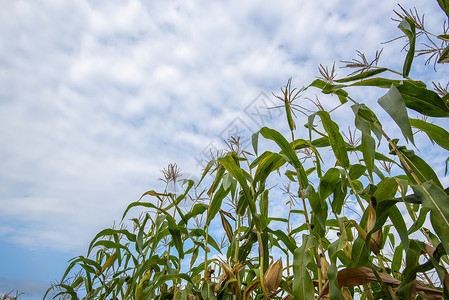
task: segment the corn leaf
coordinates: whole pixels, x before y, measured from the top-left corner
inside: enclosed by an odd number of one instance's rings
[[[307,268],[308,263],[311,261],[311,257],[308,251],[313,245],[313,236],[303,235],[303,242],[302,246],[296,249],[294,253],[293,272],[294,273],[293,286],[294,297],[296,300],[301,299],[307,300],[309,299],[313,299],[314,295],[314,290],[313,283]]]
[[[403,76],[406,77],[409,75],[414,56],[415,56],[415,51],[416,35],[415,24],[413,20],[407,17],[405,17],[401,22],[398,27],[404,32],[409,39],[409,49],[404,63],[403,70]]]
[[[407,112],[406,106],[402,97],[397,88],[392,84],[387,94],[382,97],[378,100],[379,105],[386,111],[399,126],[406,140],[410,140],[414,144],[413,134],[409,120]]]
[[[449,132],[442,128],[434,124],[418,119],[416,119],[410,118],[410,122],[412,126],[425,132],[431,140],[433,142],[435,142],[443,148],[447,150],[449,150]]]
[[[278,132],[274,130],[267,127],[263,127],[259,132],[267,139],[274,140],[272,141],[276,142],[281,149],[283,154],[286,155],[290,162],[295,168],[299,172],[301,183],[303,189],[307,188],[308,184],[308,179],[302,164],[301,163],[291,144]]]
[[[421,185],[413,185],[412,188],[417,196],[420,198],[423,205],[424,206],[430,209],[431,213],[430,219],[435,232],[441,240],[442,243],[447,254],[449,251],[449,235],[447,234],[449,226],[449,197],[444,190],[439,187],[432,182],[426,182]]]
[[[367,78],[384,72],[388,70],[385,68],[376,68],[378,69],[369,70],[356,75],[340,79],[333,81],[340,83],[350,82],[353,81]]]
[[[215,216],[219,211],[222,205],[222,202],[229,192],[229,188],[226,192],[221,185],[214,195],[210,204],[207,216],[206,225],[209,225],[212,220],[213,220]]]
[[[345,143],[341,134],[338,126],[335,122],[331,120],[329,113],[325,111],[319,111],[319,112],[314,113],[320,117],[324,128],[328,135],[330,144],[336,158],[342,167],[349,168],[349,160],[347,152]]]

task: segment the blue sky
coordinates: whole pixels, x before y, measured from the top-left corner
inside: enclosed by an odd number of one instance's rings
[[[307,85],[316,77],[318,66],[353,58],[357,49],[372,57],[379,48],[385,47],[380,63],[400,70],[404,52],[400,53],[402,42],[385,45],[379,44],[401,34],[391,19],[397,3],[388,0],[366,1],[235,1],[88,1],[87,0],[2,1],[0,16],[0,252],[0,294],[17,290],[24,293],[22,299],[40,299],[51,281],[59,280],[70,258],[85,253],[89,242],[98,231],[119,220],[125,207],[147,190],[162,188],[159,171],[170,163],[177,163],[185,173],[199,177],[204,150],[209,146],[220,148],[228,132],[240,128],[256,131],[263,124],[285,131],[284,119],[275,112],[262,120],[254,116],[254,110],[277,100],[270,93],[278,92],[291,76],[295,86]],[[426,24],[439,33],[442,16],[435,1],[405,1],[402,6],[427,13]],[[435,73],[418,65],[411,75],[427,82],[449,77],[443,65]],[[373,103],[386,91],[374,91],[365,101]],[[435,153],[435,164],[442,175],[441,153]],[[336,111],[333,118],[345,122],[345,115]],[[332,106],[325,97],[322,103]]]

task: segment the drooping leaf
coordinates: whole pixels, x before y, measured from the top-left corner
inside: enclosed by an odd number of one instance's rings
[[[208,205],[201,203],[196,203],[190,211],[186,214],[185,213],[185,218],[179,221],[178,226],[184,226],[186,225],[188,220],[202,214],[208,209]]]
[[[295,299],[305,299],[303,300],[313,299],[314,295],[314,289],[312,280],[310,275],[307,269],[307,266],[311,260],[311,257],[308,251],[313,245],[313,236],[303,235],[303,242],[301,247],[297,248],[294,253],[293,270],[294,275],[293,284],[293,291]]]
[[[347,180],[342,178],[334,187],[333,193],[332,206],[332,210],[338,214],[340,214],[342,210],[347,193],[347,187],[348,185]]]
[[[410,118],[410,124],[414,127],[421,130],[426,133],[431,140],[447,150],[449,150],[449,132],[447,131],[443,128],[431,123],[418,119],[416,119]]]
[[[255,202],[253,198],[245,176],[244,172],[231,156],[230,154],[218,159],[218,160],[223,166],[239,183],[244,193],[244,197],[239,198],[242,200],[249,206],[250,211],[254,218],[255,224],[259,229],[261,227],[257,218],[257,212]]]
[[[325,111],[320,111],[315,113],[316,115],[320,116],[323,126],[325,130],[328,134],[330,144],[336,158],[342,167],[349,168],[349,160],[344,139],[339,131],[339,127],[335,122],[331,120],[329,113]]]
[[[317,220],[318,221],[316,225],[320,226],[322,230],[321,229],[320,233],[325,233],[326,229],[326,225],[325,224],[327,217],[328,208],[327,206],[326,199],[322,199],[315,191],[312,187],[308,194],[309,203],[310,203],[313,213]],[[313,228],[317,230],[319,228]]]
[[[433,227],[436,233],[440,239],[447,253],[449,253],[449,235],[447,234],[449,226],[449,196],[439,187],[432,182],[426,182],[421,185],[413,185],[412,188],[417,196],[420,198],[424,206],[430,209],[431,213],[430,219]]]
[[[251,141],[252,139],[252,144],[255,154],[258,155],[258,141],[259,131],[258,131],[252,134],[252,136]]]
[[[327,273],[328,279],[328,283],[327,283],[329,291],[329,295],[330,299],[342,300],[344,299],[341,293],[340,288],[338,282],[338,270],[334,261],[329,268]]]
[[[339,99],[341,104],[347,103],[347,99],[348,93],[341,88],[343,88],[347,86],[345,85],[332,85],[320,79],[315,79],[309,86],[317,87],[317,88],[321,89],[324,94],[333,94],[337,95]]]
[[[372,269],[367,267],[361,266],[351,268],[345,268],[338,271],[337,277],[339,288],[344,287],[352,287],[362,285],[371,282],[377,282],[378,279]],[[383,283],[393,285],[391,284],[397,285],[401,283],[401,282],[390,275],[386,273],[382,272],[377,272],[378,276]],[[326,284],[321,292],[320,296],[327,295],[329,292],[329,286],[330,285]]]
[[[400,93],[407,107],[427,116],[436,117],[449,117],[449,109],[441,97],[436,92],[427,89],[425,84],[419,81],[403,80],[405,81],[382,78],[374,78],[360,81],[351,84],[351,86],[373,86],[381,88],[391,88],[392,83]]]
[[[397,146],[398,151],[399,151],[407,163],[410,168],[412,169],[414,173],[422,183],[431,180],[433,180],[435,184],[442,188],[442,186],[438,177],[432,167],[429,166],[426,161],[421,158],[415,154],[413,150],[409,150],[402,146]],[[414,177],[409,171],[410,170],[403,165],[403,168],[407,175],[410,181],[416,184],[417,183]],[[397,140],[393,140],[393,142],[397,142]]]
[[[173,243],[178,253],[180,259],[183,259],[184,257],[183,244],[181,234],[181,230],[187,231],[184,227],[180,226],[177,225],[175,220],[171,215],[167,214],[166,218],[168,225],[168,229],[172,238]]]
[[[304,190],[308,185],[308,180],[303,166],[300,161],[291,144],[278,132],[274,130],[267,127],[263,127],[259,132],[266,138],[275,141],[282,150],[282,153],[288,157],[289,161],[295,168],[299,173],[301,182],[301,186]]]
[[[222,210],[220,210],[220,214],[223,228],[225,231],[228,238],[229,242],[233,242],[232,241],[234,235],[233,232],[232,227],[229,222],[226,218],[225,215]]]
[[[284,164],[285,164],[285,159],[280,155],[276,153],[270,153],[269,155],[262,160],[260,162],[254,176],[253,185],[257,184],[259,182],[264,183],[267,178],[272,172],[276,170]]]
[[[439,95],[435,92],[424,87],[419,86],[409,81],[405,81],[398,85],[394,84],[400,93],[407,107],[416,111],[424,115],[432,117],[449,117],[449,109],[445,103]]]
[[[398,26],[406,35],[409,39],[409,49],[404,63],[403,70],[403,76],[406,77],[409,75],[414,56],[415,56],[415,51],[416,35],[415,24],[413,20],[407,17],[405,17]]]
[[[206,224],[209,225],[212,220],[213,220],[215,216],[219,211],[222,205],[222,200],[226,197],[230,190],[225,191],[221,185],[214,195],[210,204],[207,216]]]
[[[359,179],[365,172],[367,170],[366,166],[364,166],[360,164],[354,164],[350,166],[349,171],[349,177],[353,180]]]
[[[331,195],[340,179],[340,173],[338,169],[334,168],[330,168],[324,175],[321,179],[320,182],[318,192],[321,198],[325,199]]]
[[[413,289],[413,282],[416,277],[416,271],[417,273],[416,267],[419,263],[419,258],[421,251],[416,241],[411,239],[408,249],[406,251],[406,266],[402,274],[404,278],[401,283],[400,287],[398,291],[398,295],[403,299],[410,299]]]
[[[274,230],[274,231],[268,228],[267,227],[267,231],[271,233],[277,237],[280,241],[282,241],[289,251],[293,254],[297,248],[295,240],[291,237],[287,235],[284,231],[278,230]]]
[[[392,84],[387,94],[382,97],[378,100],[379,105],[390,115],[400,128],[405,138],[413,143],[414,143],[413,134],[409,120],[405,103],[396,87]]]
[[[408,233],[410,235],[423,227],[425,221],[426,221],[428,213],[429,213],[430,209],[427,207],[422,207],[419,212],[419,215],[417,219],[411,227],[409,228]]]
[[[402,215],[397,207],[398,206],[392,206],[389,212],[389,216],[401,239],[401,242],[404,247],[404,249],[408,250],[409,238],[408,233],[405,221],[404,220]]]
[[[400,245],[395,249],[392,261],[391,268],[393,274],[396,273],[400,272],[402,265],[402,260],[404,248],[402,244],[398,244]]]
[[[438,58],[438,63],[449,63],[449,46],[447,46],[441,53],[439,60]],[[440,0],[443,1],[445,0]]]
[[[384,180],[383,180],[379,183],[377,188],[373,195],[375,198],[378,204],[383,201],[385,200],[389,200],[394,199],[394,197],[397,192],[398,186],[398,182],[396,178],[389,177]]]
[[[100,237],[107,236],[107,237],[112,236],[115,234],[122,234],[126,236],[128,240],[132,242],[136,241],[136,235],[132,233],[125,229],[118,230],[114,229],[104,229],[97,234],[91,242],[88,249],[88,255],[89,255],[91,251],[96,240],[98,240]]]

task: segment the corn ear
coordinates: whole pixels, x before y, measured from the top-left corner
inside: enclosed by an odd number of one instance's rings
[[[277,290],[280,284],[282,277],[283,268],[282,261],[280,258],[279,260],[274,263],[270,264],[270,265],[265,274],[264,279],[265,288],[270,292],[273,292]]]

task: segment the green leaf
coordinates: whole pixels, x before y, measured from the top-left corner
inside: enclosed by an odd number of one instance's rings
[[[320,233],[325,233],[326,229],[326,225],[325,224],[327,217],[327,212],[328,208],[325,199],[321,199],[319,196],[312,187],[308,194],[309,203],[310,203],[313,212],[318,221],[318,225],[320,225],[321,229]]]
[[[302,299],[306,300],[314,298],[314,288],[312,280],[310,275],[307,269],[307,266],[311,260],[311,257],[308,251],[313,245],[313,237],[307,235],[303,235],[303,242],[302,246],[296,249],[294,253],[293,270],[294,275],[293,282],[293,288],[294,296],[295,300]]]
[[[447,46],[441,53],[441,54],[438,60],[438,63],[449,63],[449,46]],[[447,37],[444,39],[447,40]]]
[[[218,190],[214,195],[210,204],[207,216],[206,225],[208,226],[215,216],[219,211],[222,205],[222,200],[226,197],[230,190],[229,189],[225,191],[222,185],[221,185]]]
[[[332,210],[338,214],[340,214],[342,210],[346,196],[347,192],[347,181],[346,179],[342,179],[334,188],[333,192],[332,209]]]
[[[389,215],[391,221],[396,229],[401,239],[401,242],[405,250],[406,248],[407,251],[409,242],[408,235],[407,227],[402,215],[396,205],[390,208]]]
[[[449,197],[444,190],[439,187],[432,182],[426,182],[421,185],[413,185],[412,188],[417,196],[421,199],[423,206],[429,208],[431,212],[431,216],[430,217],[432,225],[436,233],[440,239],[445,249],[446,253],[449,253],[449,235],[447,234],[449,226]]]
[[[349,169],[349,177],[353,180],[355,180],[359,178],[364,174],[367,169],[366,167],[360,164],[353,164],[355,165],[351,165]]]
[[[327,272],[327,274],[329,281],[329,299],[342,300],[344,299],[340,291],[340,287],[338,285],[337,274],[338,276],[338,270],[335,263],[332,263]]]
[[[290,104],[289,93],[291,85],[291,78],[289,79],[284,91],[284,106],[285,106],[288,123],[291,132],[292,131],[296,129],[296,127],[295,123],[292,117],[291,107]]]
[[[425,182],[431,180],[433,180],[435,184],[442,188],[442,186],[435,172],[425,161],[415,154],[413,150],[409,150],[399,146],[398,149],[401,153],[408,164],[412,169],[421,182]],[[404,169],[407,174],[409,178],[412,182],[417,183],[412,175],[408,171],[404,166]]]
[[[292,146],[280,133],[275,130],[271,129],[267,127],[263,127],[259,132],[267,139],[272,140],[277,143],[280,148],[282,149],[282,153],[286,155],[290,161],[289,161],[293,166],[299,173],[301,182],[301,186],[304,190],[308,185],[308,181],[307,176],[303,167],[297,155]]]
[[[425,84],[420,81],[403,80],[394,80],[382,78],[374,78],[356,82],[349,86],[373,86],[381,88],[390,88],[392,84],[398,89],[407,107],[427,116],[436,117],[449,117],[449,109],[441,97],[436,92],[427,89]]]
[[[223,228],[225,231],[228,238],[229,242],[232,242],[233,236],[234,236],[233,232],[232,227],[222,211],[223,210],[220,210],[220,214]]]
[[[149,295],[150,294],[154,291],[160,286],[164,284],[165,282],[173,280],[174,281],[179,279],[183,279],[189,283],[193,284],[192,279],[187,274],[179,273],[180,274],[165,275],[161,276],[157,279],[155,283],[151,284],[146,288],[149,289],[144,292]]]
[[[413,134],[410,123],[408,117],[406,106],[402,97],[396,87],[392,84],[387,94],[382,97],[378,100],[379,105],[386,111],[399,126],[406,140],[410,140],[414,144]]]
[[[315,79],[309,86],[320,88],[324,94],[333,94],[337,95],[342,105],[343,104],[348,101],[347,100],[348,93],[341,88],[343,88],[347,86],[348,85],[333,85],[326,82],[320,79]]]
[[[401,270],[402,264],[402,260],[404,248],[402,244],[398,244],[400,245],[395,249],[391,266],[391,271],[392,269],[393,274],[398,272]]]
[[[355,125],[362,133],[362,141],[361,148],[365,164],[368,171],[371,177],[374,170],[374,162],[376,154],[375,149],[375,141],[371,134],[371,130],[375,133],[379,140],[380,140],[382,136],[380,131],[372,124],[375,122],[379,123],[375,115],[366,105],[362,104],[355,104],[351,106],[353,111],[356,116],[355,121]]]
[[[335,82],[342,83],[358,80],[367,78],[384,72],[388,70],[389,69],[383,68],[376,68],[378,69],[369,70],[356,75],[340,79],[336,80],[334,80]]]
[[[130,204],[129,204],[122,217],[122,221],[124,219],[127,213],[131,208],[141,206],[141,207],[152,208],[165,214],[167,214],[166,209],[167,210],[174,206],[171,204],[165,208],[166,210],[165,210],[158,207],[152,203],[148,202],[134,202]]]
[[[259,131],[255,132],[252,136],[252,145],[255,153],[257,156],[258,150],[258,141]]]
[[[105,236],[109,237],[114,235],[115,234],[122,234],[126,236],[128,240],[132,242],[136,241],[136,235],[129,232],[128,230],[124,229],[120,230],[112,229],[104,229],[97,234],[91,242],[88,249],[88,255],[89,255],[93,247],[93,245],[97,239],[98,240],[101,237]]]
[[[255,202],[253,198],[244,173],[240,167],[231,156],[230,153],[224,157],[218,159],[219,163],[223,165],[223,166],[239,183],[244,193],[244,197],[239,199],[244,199],[245,203],[243,205],[247,204],[249,206],[251,214],[253,215],[255,223],[258,229],[260,229],[260,225],[257,218],[257,212]]]
[[[180,259],[183,259],[184,257],[183,245],[181,235],[180,229],[184,229],[184,227],[178,227],[176,223],[174,218],[170,215],[166,215],[166,218],[168,222],[168,229],[172,238],[173,243],[178,253]]]
[[[427,214],[429,213],[430,209],[427,207],[422,207],[420,210],[419,215],[417,219],[414,224],[410,227],[408,231],[408,235],[410,235],[423,227],[424,223],[425,222],[427,218]]]
[[[403,68],[403,76],[406,77],[409,75],[414,56],[415,56],[415,52],[416,34],[415,25],[414,21],[407,17],[405,17],[401,22],[398,27],[404,32],[409,39],[409,50],[406,57]]]
[[[189,235],[190,236],[192,237],[201,236],[208,239],[208,244],[210,245],[218,251],[221,252],[220,248],[215,240],[211,235],[207,234],[206,233],[203,229],[197,228],[190,230]],[[203,244],[202,246],[204,246]]]
[[[449,18],[449,2],[446,0],[437,0],[439,5],[444,12],[445,12],[447,17]]]
[[[402,281],[398,291],[398,295],[403,299],[411,299],[411,295],[413,287],[413,282],[416,277],[416,267],[419,263],[419,258],[421,251],[416,241],[411,239],[410,243],[410,247],[406,251],[406,266],[402,274],[404,278]]]
[[[426,89],[425,87],[419,86],[410,81],[405,81],[401,84],[395,85],[398,90],[401,94],[404,101],[407,107],[416,111],[424,115],[432,117],[449,117],[449,109],[445,103],[442,99],[436,92]]]
[[[193,206],[193,208],[186,214],[185,215],[185,219],[183,219],[177,224],[180,226],[184,226],[186,225],[188,220],[202,214],[208,209],[208,205],[202,203],[198,203]]]
[[[438,61],[438,63],[449,63],[449,46],[447,46],[442,52]]]
[[[351,261],[349,267],[365,266],[369,265],[370,253],[369,246],[367,246],[367,244],[369,245],[369,239],[367,243],[366,243],[364,239],[359,235],[354,242],[353,245],[351,256]]]
[[[389,200],[393,199],[397,191],[398,186],[398,182],[395,178],[389,177],[379,183],[377,188],[373,195],[376,199],[378,203],[379,203],[385,200]]]
[[[447,150],[449,150],[449,132],[442,128],[438,126],[419,119],[416,119],[410,118],[410,122],[412,126],[425,132],[431,140],[431,141],[435,142],[442,147]]]
[[[382,78],[376,77],[378,78],[373,78],[353,83],[351,86],[372,86],[382,88],[390,88],[392,83],[396,85],[394,86],[396,86],[402,83],[402,80],[396,80],[384,78]]]
[[[129,250],[126,246],[119,244],[121,243],[116,243],[112,241],[103,240],[99,240],[101,241],[98,241],[94,244],[93,244],[92,248],[100,246],[110,249],[123,249],[127,251],[129,251]]]
[[[261,182],[261,184],[265,183],[266,180],[269,175],[280,167],[286,163],[285,159],[280,155],[276,153],[270,153],[268,156],[261,160],[254,176],[253,184],[255,187],[256,183]]]
[[[339,127],[335,122],[331,120],[329,113],[325,111],[321,111],[314,113],[319,116],[320,116],[323,126],[325,130],[328,134],[330,144],[336,158],[340,164],[342,166],[346,168],[350,165],[345,143],[343,138],[339,131]]]
[[[330,168],[324,175],[321,179],[320,182],[318,192],[321,198],[325,199],[331,195],[340,180],[340,171],[336,168]]]

